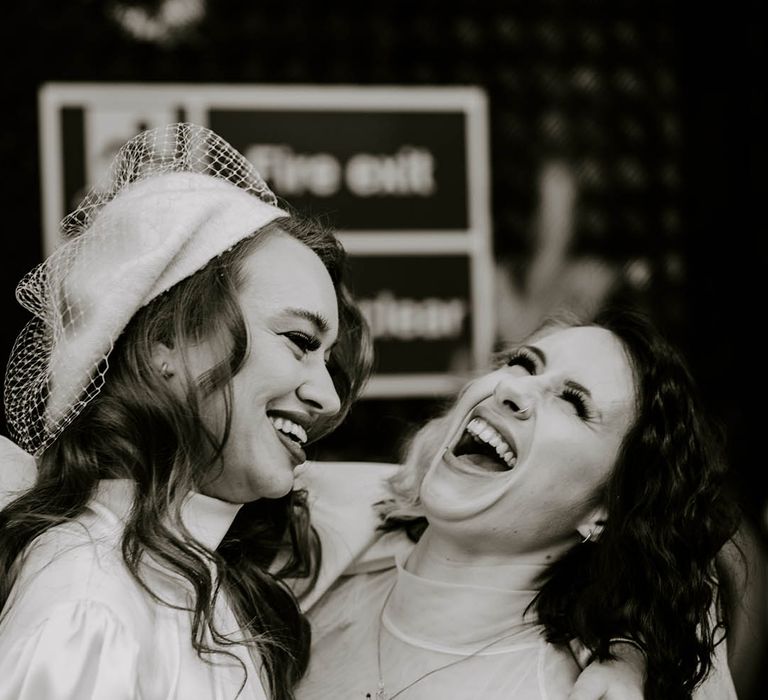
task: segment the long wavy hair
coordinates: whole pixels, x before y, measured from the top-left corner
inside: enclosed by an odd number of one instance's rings
[[[305,579],[308,587],[315,581],[320,558],[319,540],[311,527],[305,493],[296,490],[281,498],[245,503],[216,552],[195,541],[182,523],[179,512],[187,494],[205,482],[228,440],[232,414],[231,382],[249,354],[260,350],[251,345],[237,295],[243,284],[243,262],[268,236],[287,233],[317,253],[333,280],[338,300],[340,335],[327,364],[342,405],[339,413],[313,428],[311,441],[332,430],[343,418],[365,383],[371,367],[371,349],[367,326],[344,284],[346,254],[332,232],[320,223],[292,216],[265,227],[150,303],[136,314],[113,348],[106,382],[101,392],[41,456],[35,485],[0,512],[0,609],[5,605],[21,564],[22,553],[32,540],[55,526],[83,513],[100,478],[130,478],[136,484],[136,497],[122,536],[122,556],[135,580],[160,603],[164,603],[143,579],[142,564],[148,554],[185,578],[193,586],[192,645],[203,660],[216,652],[238,657],[225,649],[235,644],[216,629],[213,615],[216,598],[224,592],[239,621],[246,646],[253,644],[261,658],[271,697],[281,700],[294,698],[293,688],[307,668],[311,630],[285,578]],[[181,398],[159,381],[151,360],[153,346],[159,342],[181,347],[202,338],[221,343],[221,360],[200,378],[189,377],[187,397]],[[224,397],[226,417],[222,434],[213,434],[200,418],[203,401],[217,391]],[[208,633],[225,651],[215,650],[205,641]],[[211,563],[219,576],[211,575]]]
[[[618,457],[603,493],[608,517],[599,539],[576,545],[548,568],[532,606],[549,642],[565,645],[577,639],[599,660],[610,659],[609,639],[627,635],[645,646],[647,666],[645,696],[666,699],[688,698],[711,669],[715,647],[727,632],[727,606],[723,604],[715,557],[737,532],[740,515],[729,488],[724,450],[724,431],[705,412],[694,381],[682,356],[653,326],[644,315],[628,309],[605,309],[590,323],[545,322],[545,328],[592,324],[609,330],[621,341],[633,370],[636,393],[636,419],[621,443]],[[404,527],[415,541],[427,526],[418,493],[423,476],[445,437],[447,412],[425,425],[408,442],[403,468],[390,480],[394,498],[382,504],[385,531]]]

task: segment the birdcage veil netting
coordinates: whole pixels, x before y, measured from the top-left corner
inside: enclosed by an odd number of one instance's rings
[[[15,289],[18,302],[34,315],[16,340],[6,369],[4,393],[6,419],[12,437],[27,451],[38,456],[102,389],[115,340],[135,312],[173,284],[190,275],[260,226],[286,213],[277,208],[277,199],[249,161],[212,130],[195,124],[179,123],[138,133],[117,152],[106,175],[90,189],[77,208],[60,222],[61,243],[47,259],[24,276]],[[111,293],[118,296],[108,308],[102,308],[101,298]]]

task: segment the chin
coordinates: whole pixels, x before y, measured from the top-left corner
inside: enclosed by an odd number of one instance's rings
[[[455,475],[449,472],[441,460],[437,460],[425,476],[420,489],[420,500],[428,518],[450,519],[461,518],[465,515],[461,495],[461,484],[456,480]]]
[[[233,503],[247,503],[256,501],[264,498],[273,499],[281,498],[290,492],[294,486],[294,474],[292,465],[287,459],[280,463],[276,460],[271,461],[267,466],[254,460],[247,469],[241,469],[233,471],[226,471],[213,480],[204,491],[207,495]]]
[[[257,487],[249,488],[231,489],[227,490],[223,489],[218,491],[212,490],[207,494],[228,502],[241,504],[254,502],[263,499],[278,499],[290,493],[293,487],[293,481],[288,488],[282,484],[277,484],[261,485]]]
[[[256,500],[260,498],[277,499],[285,496],[293,490],[295,482],[294,466],[291,462],[288,461],[276,467],[275,463],[271,463],[269,471],[264,470],[253,474],[253,479],[248,483],[251,487],[251,491],[254,496],[251,500]]]
[[[420,491],[420,500],[426,512],[427,520],[436,519],[447,521],[460,521],[469,519],[486,511],[504,496],[507,490],[507,482],[496,475],[490,479],[487,473],[473,473],[460,470],[450,463],[450,459],[441,458],[435,461],[424,478]]]
[[[288,483],[274,484],[267,488],[261,491],[261,495],[252,500],[257,500],[257,498],[278,499],[287,495],[293,491],[294,485],[294,481],[293,479]]]

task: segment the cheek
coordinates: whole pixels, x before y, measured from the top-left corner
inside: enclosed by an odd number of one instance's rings
[[[608,480],[613,463],[605,460],[600,456],[585,454],[578,461],[573,464],[569,474],[569,478],[565,481],[565,487],[571,494],[570,500],[575,507],[580,504],[591,508],[595,504]]]
[[[480,378],[465,386],[458,395],[450,412],[444,424],[446,431],[446,442],[452,436],[472,409],[482,401],[492,395],[498,380],[494,373]]]
[[[201,417],[204,424],[215,436],[221,436],[225,428],[226,418],[226,403],[223,391],[218,391],[213,394],[203,399],[201,406]]]
[[[261,386],[265,387],[265,393],[269,393],[266,387],[278,390],[285,387],[295,388],[302,379],[305,367],[302,360],[294,352],[290,347],[278,339],[277,343],[271,346],[268,352],[264,352],[253,365],[251,382],[256,390]]]
[[[475,380],[468,384],[458,398],[457,403],[473,406],[483,399],[493,394],[494,390],[500,379],[500,371],[494,371]]]
[[[229,413],[229,435],[227,447],[234,449],[249,442],[267,424],[266,410],[269,394],[264,392],[265,386],[249,372],[246,367],[231,380],[228,405]],[[211,429],[215,428],[215,435],[222,436],[227,417],[227,406],[225,390],[221,390],[207,400],[205,423]]]
[[[282,347],[278,344],[260,348],[254,348],[245,364],[235,376],[232,383],[238,400],[243,400],[251,405],[267,401],[296,387],[301,378],[302,365],[288,348]]]
[[[601,446],[591,441],[584,441],[583,437],[569,440],[563,432],[561,439],[550,443],[536,457],[539,473],[546,487],[550,489],[550,498],[554,501],[577,503],[590,498],[605,482],[610,472],[610,466],[614,463],[605,455]]]
[[[273,392],[269,390],[273,384],[265,384],[266,379],[240,373],[234,378],[232,384],[231,412],[233,424],[238,424],[247,429],[250,423],[254,429],[265,415],[265,408]]]

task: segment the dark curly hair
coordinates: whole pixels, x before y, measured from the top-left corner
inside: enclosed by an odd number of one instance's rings
[[[339,311],[339,336],[327,365],[342,404],[340,412],[312,431],[313,441],[340,423],[362,388],[372,366],[368,328],[344,285],[346,255],[333,233],[318,222],[291,216],[264,227],[137,312],[115,345],[103,390],[40,457],[36,484],[0,512],[0,609],[8,600],[25,546],[48,529],[77,517],[85,509],[100,478],[130,478],[136,483],[136,498],[122,534],[122,554],[130,573],[159,603],[163,602],[142,578],[142,564],[147,554],[190,581],[194,594],[191,644],[202,658],[209,659],[214,650],[205,640],[209,634],[221,646],[234,645],[214,625],[215,599],[224,591],[247,638],[259,650],[271,698],[289,700],[309,661],[310,628],[285,578],[304,578],[311,586],[320,560],[319,541],[311,526],[305,494],[297,490],[279,499],[263,499],[243,506],[216,552],[207,549],[193,539],[180,520],[180,508],[189,490],[199,490],[228,440],[231,421],[231,381],[249,354],[260,351],[251,345],[238,299],[244,261],[268,236],[288,234],[315,251],[329,272],[336,291]],[[183,399],[157,381],[151,362],[153,345],[204,338],[221,342],[221,361],[190,386]],[[201,402],[213,392],[223,392],[227,416],[222,434],[210,433],[201,417]],[[279,570],[272,570],[278,552],[284,555]],[[213,563],[219,579],[211,576]]]
[[[688,698],[711,668],[714,645],[725,636],[725,608],[720,604],[715,557],[736,532],[739,520],[737,508],[729,495],[721,429],[707,419],[695,383],[681,354],[639,313],[608,308],[593,321],[620,339],[633,369],[637,394],[636,419],[625,438],[606,490],[607,523],[599,540],[573,548],[550,568],[535,602],[539,620],[545,625],[549,641],[562,644],[576,637],[602,659],[611,658],[607,640],[618,634],[629,634],[645,645],[647,666],[645,693],[652,698]]]
[[[605,488],[606,522],[600,538],[573,547],[546,571],[532,605],[550,643],[566,645],[577,639],[600,661],[612,658],[609,641],[616,636],[630,637],[644,645],[647,666],[645,693],[648,698],[671,700],[688,697],[711,669],[715,646],[724,638],[728,623],[716,569],[716,556],[736,533],[741,515],[728,487],[722,428],[708,418],[685,360],[642,312],[615,307],[601,311],[590,324],[560,318],[546,321],[543,328],[591,325],[608,329],[621,341],[634,373],[637,403],[634,423],[623,440],[615,466]],[[415,434],[409,445],[404,468],[390,480],[396,498],[382,507],[385,519],[382,529],[404,528],[416,540],[426,527],[417,493],[432,451],[441,440],[446,418],[443,414]]]

